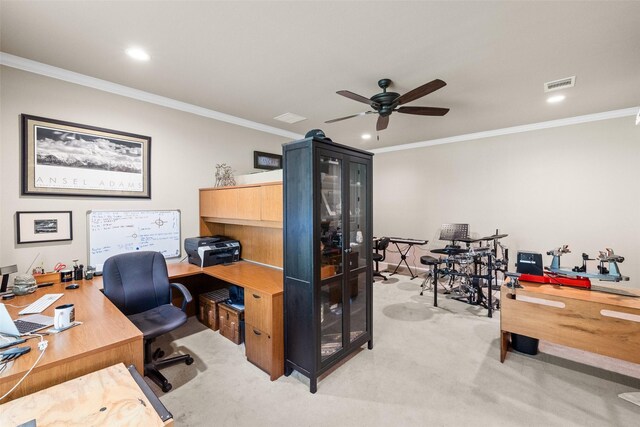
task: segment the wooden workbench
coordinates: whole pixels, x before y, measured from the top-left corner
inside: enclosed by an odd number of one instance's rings
[[[149,400],[122,363],[106,368],[17,399],[2,405],[0,412],[0,426],[17,426],[34,419],[38,426],[53,425],[76,426],[147,426],[168,427],[173,425],[173,418],[163,422]],[[155,396],[150,397],[155,400]]]
[[[504,361],[508,350],[510,333],[514,333],[608,356],[635,363],[640,363],[640,298],[558,285],[532,283],[520,281],[521,288],[512,289],[503,284],[501,288],[501,362]]]

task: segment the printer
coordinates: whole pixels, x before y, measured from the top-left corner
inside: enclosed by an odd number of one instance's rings
[[[239,241],[223,236],[217,236],[208,237],[194,237],[185,239],[185,251],[187,252],[189,263],[202,267],[239,261],[241,257],[241,246]]]

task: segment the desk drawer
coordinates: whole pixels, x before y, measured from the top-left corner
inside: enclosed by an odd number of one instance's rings
[[[246,326],[245,337],[246,355],[247,359],[271,375],[273,354],[272,347],[272,338],[268,333],[264,332],[256,327],[247,323]]]
[[[245,288],[245,321],[256,328],[269,334],[273,333],[272,324],[272,303],[271,296],[248,288]]]

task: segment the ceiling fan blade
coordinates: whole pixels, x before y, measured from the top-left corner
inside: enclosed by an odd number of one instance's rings
[[[420,115],[435,116],[443,116],[449,112],[449,108],[425,107],[421,107],[415,106],[417,107],[401,107],[395,110],[400,113]]]
[[[348,116],[334,119],[323,122],[326,123],[332,123],[344,120],[355,117],[359,116],[363,116],[363,115],[375,113],[374,111],[366,111],[368,112],[364,112]]]
[[[376,125],[376,130],[379,131],[386,129],[388,125],[389,121],[389,116],[379,116]]]
[[[439,79],[436,79],[410,91],[400,96],[397,100],[398,106],[412,101],[422,97],[439,89],[445,86],[446,84],[445,82]]]
[[[338,94],[359,102],[365,103],[375,108],[379,107],[379,104],[365,97],[346,90],[336,91],[337,95]]]

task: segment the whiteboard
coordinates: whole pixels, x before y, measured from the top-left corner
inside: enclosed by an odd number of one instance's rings
[[[142,251],[156,251],[162,253],[165,258],[175,258],[180,256],[181,241],[180,234],[180,210],[144,210],[132,211],[87,211],[87,226],[88,264],[96,268],[96,272],[101,273],[105,260],[111,256],[127,252]]]

